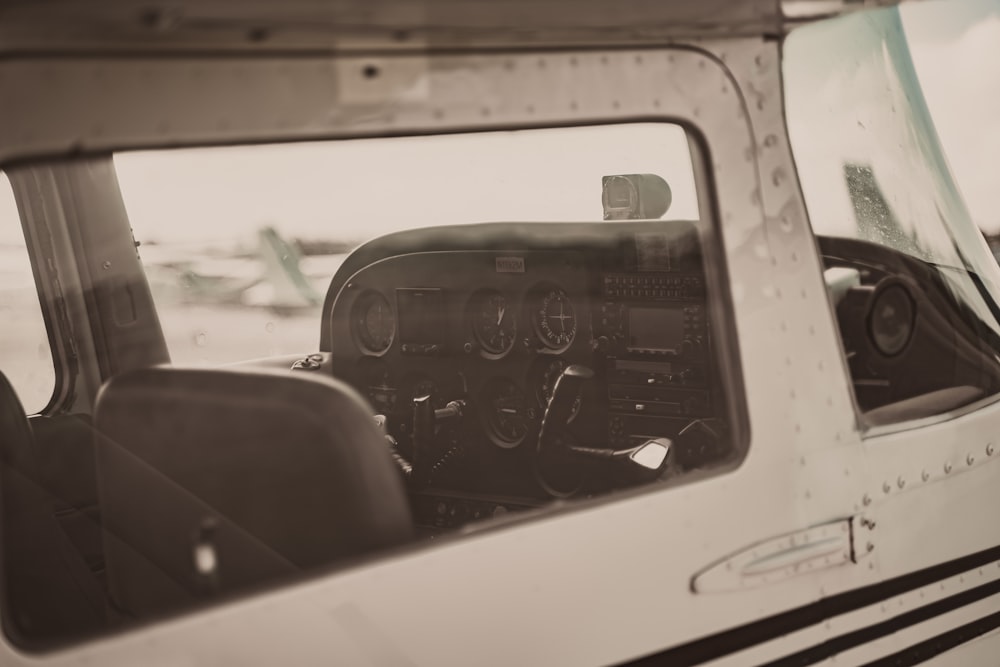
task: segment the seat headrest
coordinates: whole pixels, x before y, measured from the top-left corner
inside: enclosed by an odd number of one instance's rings
[[[205,585],[194,568],[191,542],[208,521],[221,527],[219,560],[222,589],[231,590],[287,570],[314,567],[404,542],[412,536],[412,523],[403,484],[368,405],[349,386],[327,377],[268,370],[155,367],[112,378],[99,393],[95,414],[98,475],[102,517],[111,540],[106,539],[109,583],[119,602],[139,612],[150,607],[140,570],[122,566],[125,552],[137,552],[194,596]]]

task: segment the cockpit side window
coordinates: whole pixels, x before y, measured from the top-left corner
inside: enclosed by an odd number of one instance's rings
[[[0,346],[0,370],[8,379],[16,390],[25,410],[30,414],[39,412],[45,408],[53,394],[55,383],[54,363],[19,216],[9,179],[0,171],[0,296],[0,311],[4,324],[3,342]]]
[[[731,473],[746,459],[749,443],[735,325],[704,147],[682,125],[661,121],[487,132],[170,150],[114,155],[115,172],[70,159],[59,168],[78,175],[72,201],[88,213],[90,187],[121,194],[135,242],[174,364],[130,369],[107,378],[88,414],[15,420],[21,450],[77,457],[34,481],[27,476],[44,454],[3,470],[4,506],[32,507],[4,524],[0,601],[6,635],[28,650],[122,628],[401,549],[431,548],[438,537],[459,536],[510,521],[554,515],[633,493],[654,492]]]
[[[826,280],[862,420],[869,428],[947,414],[1000,392],[1000,274],[979,230],[975,227],[953,180],[924,101],[897,9],[891,9],[892,21],[874,22],[851,16],[798,29],[787,39],[784,69],[789,130],[811,223],[824,261]]]

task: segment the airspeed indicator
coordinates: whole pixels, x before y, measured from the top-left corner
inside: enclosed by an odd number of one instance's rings
[[[395,315],[387,299],[381,293],[370,291],[361,295],[355,303],[352,312],[352,322],[355,335],[360,346],[364,351],[375,354],[381,354],[389,348],[394,338],[396,325]]]

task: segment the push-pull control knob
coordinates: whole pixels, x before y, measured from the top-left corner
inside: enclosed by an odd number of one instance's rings
[[[591,346],[593,350],[597,352],[602,354],[607,352],[610,346],[610,342],[608,336],[600,336],[592,341]]]
[[[685,356],[690,355],[699,354],[703,352],[704,348],[704,339],[700,336],[694,336],[692,337],[685,338],[682,344],[682,352]]]

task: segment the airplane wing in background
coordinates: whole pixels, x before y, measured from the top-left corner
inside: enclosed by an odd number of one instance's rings
[[[222,255],[206,254],[203,249],[191,250],[160,245],[143,246],[142,255],[150,285],[157,302],[180,305],[214,305],[270,309],[281,316],[320,308],[323,298],[318,286],[324,287],[343,259],[341,254],[312,256],[305,259],[296,246],[283,238],[272,227],[264,227],[258,231],[258,247],[254,254],[242,254],[234,251]]]

